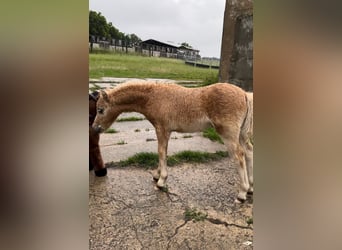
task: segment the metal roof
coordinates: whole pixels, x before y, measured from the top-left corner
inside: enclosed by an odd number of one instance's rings
[[[147,39],[149,40],[146,40],[140,43],[152,44],[153,45],[168,47],[174,48],[178,48],[180,47],[176,46],[166,43],[162,42],[152,39]]]

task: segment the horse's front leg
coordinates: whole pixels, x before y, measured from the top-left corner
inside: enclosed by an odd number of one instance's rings
[[[99,134],[95,132],[91,127],[89,130],[89,170],[90,170],[94,169],[95,175],[99,177],[106,176],[107,174],[107,170],[104,165],[99,145]]]
[[[167,152],[168,142],[171,132],[168,131],[162,128],[156,128],[156,132],[158,140],[158,148],[159,162],[158,169],[152,172],[153,178],[158,181],[157,182],[157,186],[161,188],[165,186],[165,183],[168,175],[167,170],[167,162],[166,160],[167,156]]]

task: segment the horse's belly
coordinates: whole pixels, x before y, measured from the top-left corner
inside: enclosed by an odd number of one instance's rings
[[[179,123],[177,127],[176,125],[174,131],[178,132],[187,133],[199,132],[204,130],[212,126],[212,125],[211,121],[207,118],[203,118],[195,121],[185,122],[180,124]]]

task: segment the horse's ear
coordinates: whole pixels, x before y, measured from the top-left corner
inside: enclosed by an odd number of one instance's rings
[[[109,103],[109,98],[107,94],[104,90],[101,90],[101,95],[107,103],[108,101]]]

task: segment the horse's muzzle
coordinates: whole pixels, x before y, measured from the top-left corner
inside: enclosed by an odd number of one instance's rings
[[[101,133],[105,130],[99,125],[95,126],[93,125],[92,127],[96,133]]]

